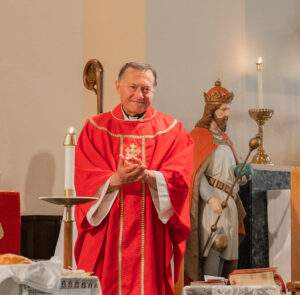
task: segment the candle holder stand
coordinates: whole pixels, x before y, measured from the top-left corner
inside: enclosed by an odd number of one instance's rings
[[[253,157],[251,162],[257,164],[268,164],[273,165],[270,158],[268,154],[266,154],[263,145],[263,127],[266,121],[267,121],[273,116],[274,110],[272,109],[259,108],[255,109],[249,109],[249,114],[252,119],[254,119],[257,124],[258,128],[258,132],[256,136],[260,138],[260,144],[257,150],[257,152]]]
[[[73,206],[97,200],[97,198],[93,197],[81,197],[75,196],[74,181],[74,151],[76,144],[76,138],[75,129],[72,127],[70,127],[65,137],[63,144],[65,148],[65,187],[64,196],[42,197],[38,198],[41,200],[58,205],[63,205],[65,209],[64,213],[64,262],[64,269],[72,269],[73,253],[73,223],[72,208]]]
[[[81,204],[93,201],[98,200],[97,198],[93,197],[77,197],[61,196],[53,197],[41,197],[38,199],[52,203],[58,205],[62,205],[65,207],[64,226],[64,262],[63,260],[64,265],[64,269],[72,269],[73,253],[73,222],[74,222],[72,214],[72,206]]]

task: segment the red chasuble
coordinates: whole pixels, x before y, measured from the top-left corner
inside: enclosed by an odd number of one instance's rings
[[[143,120],[133,121],[124,121],[120,105],[111,112],[98,115],[87,121],[80,135],[76,149],[75,182],[77,196],[94,196],[98,190],[116,170],[120,154],[127,155],[133,155],[143,160],[146,165],[147,169],[161,171],[166,181],[168,191],[174,212],[167,224],[163,224],[158,217],[148,186],[142,182],[136,182],[122,186],[109,212],[102,222],[97,226],[90,225],[86,218],[86,213],[94,203],[77,206],[75,212],[75,217],[78,229],[78,237],[75,247],[75,256],[78,268],[93,272],[99,277],[104,295],[113,294],[173,294],[172,269],[172,256],[174,260],[174,270],[175,282],[178,278],[186,241],[190,230],[188,191],[191,179],[193,146],[191,138],[180,123],[170,116],[161,113],[149,106]]]

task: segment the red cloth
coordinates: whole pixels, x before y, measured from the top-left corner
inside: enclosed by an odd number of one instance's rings
[[[77,195],[88,196],[93,196],[96,192],[116,170],[119,156],[122,151],[121,136],[124,136],[123,151],[124,155],[134,143],[137,147],[137,156],[141,157],[143,153],[142,136],[145,141],[145,154],[147,169],[161,171],[166,179],[167,187],[173,208],[175,212],[167,224],[163,224],[158,218],[148,187],[145,194],[145,221],[144,294],[173,294],[173,288],[171,268],[171,259],[174,252],[175,277],[177,281],[185,248],[185,241],[188,236],[190,227],[189,214],[188,189],[190,182],[192,158],[192,141],[190,137],[185,131],[181,123],[176,122],[171,116],[160,113],[150,107],[145,114],[145,119],[141,121],[124,121],[120,105],[111,112],[98,115],[87,121],[80,135],[76,149],[75,172],[75,182]],[[79,268],[95,272],[100,279],[104,295],[118,293],[118,248],[120,225],[120,192],[109,213],[99,226],[94,227],[89,224],[86,218],[86,213],[92,204],[76,206],[75,217],[78,229],[78,237],[75,247],[75,257]],[[122,294],[141,294],[141,230],[142,200],[141,193],[142,185],[140,181],[135,183],[123,185],[122,189],[124,194],[124,221],[121,250],[122,256]]]
[[[0,192],[0,221],[2,228],[4,232],[4,235],[2,239],[0,239],[0,254],[11,253],[16,254],[20,254],[20,197],[18,192]]]
[[[218,146],[214,143],[212,133],[208,130],[209,129],[196,127],[191,131],[191,135],[193,139],[194,143],[193,162],[193,170],[194,174],[195,174],[202,164],[215,149]]]

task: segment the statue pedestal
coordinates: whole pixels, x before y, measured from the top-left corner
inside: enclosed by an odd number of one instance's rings
[[[251,181],[240,189],[240,196],[244,205],[247,215],[245,219],[245,223],[246,235],[240,245],[239,264],[239,268],[269,267],[269,244],[268,221],[267,194],[267,190],[279,190],[290,189],[290,167],[286,167],[265,165],[260,165],[252,164],[253,169],[253,173]]]

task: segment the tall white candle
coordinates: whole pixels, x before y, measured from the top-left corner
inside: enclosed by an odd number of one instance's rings
[[[74,186],[74,172],[75,152],[75,144],[76,146],[75,137],[75,129],[72,127],[70,127],[66,136],[64,144],[65,148],[65,183],[64,187],[66,193],[67,191],[67,195],[70,195],[70,192],[74,192],[75,191]]]
[[[256,64],[257,66],[257,92],[258,106],[259,108],[263,108],[263,90],[262,73],[263,64],[262,61],[262,57],[259,57]]]

